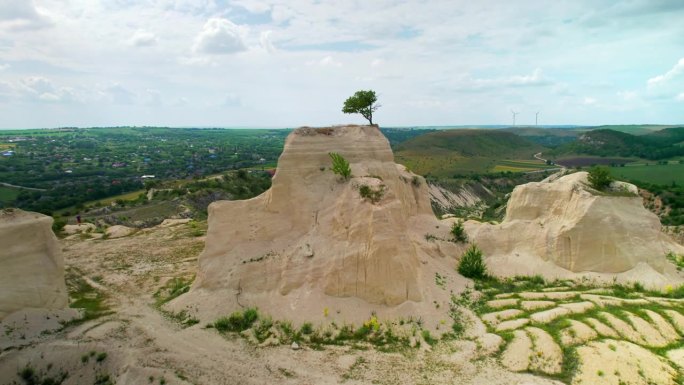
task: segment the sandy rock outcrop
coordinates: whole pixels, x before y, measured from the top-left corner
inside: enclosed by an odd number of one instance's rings
[[[389,143],[376,126],[344,126],[330,128],[298,128],[288,136],[270,189],[258,197],[242,201],[221,201],[210,204],[206,245],[199,259],[199,271],[190,293],[179,298],[170,306],[179,308],[192,307],[210,315],[223,315],[242,306],[257,306],[264,312],[294,321],[324,319],[355,322],[367,319],[374,310],[379,317],[420,314],[424,319],[437,314],[438,303],[448,309],[449,291],[434,284],[437,273],[456,291],[468,281],[454,272],[454,257],[460,255],[463,246],[440,240],[427,241],[426,234],[433,234],[439,238],[448,239],[449,227],[437,221],[431,209],[427,184],[424,179],[407,171],[405,167],[395,164]],[[339,153],[351,163],[352,179],[345,181],[331,171],[330,151]],[[379,193],[375,202],[359,194],[363,185]]]
[[[588,185],[586,172],[578,172],[557,178],[517,186],[509,199],[505,218],[501,224],[493,225],[471,221],[466,222],[466,229],[471,239],[480,246],[487,257],[488,266],[495,274],[503,276],[541,274],[549,278],[570,278],[582,275],[596,278],[600,280],[639,281],[651,287],[662,288],[666,284],[682,282],[682,278],[664,256],[671,251],[680,254],[684,253],[684,248],[662,232],[658,217],[644,208],[635,186],[615,181],[613,188],[623,194],[603,194],[592,190]]]
[[[52,230],[53,218],[35,212],[27,212],[17,209],[5,209],[0,212],[0,319],[16,311],[27,308],[61,309],[67,307],[68,299],[64,276],[64,262],[62,258],[58,241]]]

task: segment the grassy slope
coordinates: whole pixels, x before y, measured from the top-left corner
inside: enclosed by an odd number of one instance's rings
[[[674,144],[684,141],[684,127],[672,127],[642,135],[635,135],[611,129],[598,129],[585,132],[579,136],[578,140],[561,146],[547,153],[551,157],[557,159],[584,155],[657,159],[664,159],[682,155],[682,149]]]
[[[662,185],[670,185],[673,181],[679,185],[684,185],[684,164],[674,163],[670,163],[666,165],[651,164],[647,165],[641,163],[637,165],[628,165],[625,167],[610,167],[611,173],[616,179],[623,180],[630,180]]]
[[[450,176],[456,174],[492,172],[503,160],[514,161],[534,160],[533,154],[544,151],[544,147],[511,133],[499,130],[482,130],[459,129],[437,131],[416,137],[398,145],[395,154],[396,162],[404,164],[413,171],[424,175],[428,173],[435,176]],[[544,167],[541,163],[516,162],[512,164],[500,164],[509,167],[511,171],[524,170],[532,170]]]

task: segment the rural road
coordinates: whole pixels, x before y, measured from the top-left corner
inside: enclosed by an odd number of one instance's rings
[[[9,184],[4,182],[0,182],[1,187],[2,186],[14,188],[29,190],[34,191],[48,191],[45,189],[33,188]]]

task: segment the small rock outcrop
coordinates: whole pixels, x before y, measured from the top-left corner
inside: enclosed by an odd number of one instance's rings
[[[65,283],[64,264],[58,241],[52,230],[53,218],[35,212],[27,212],[17,209],[5,209],[0,212],[0,319],[18,310],[29,308],[60,309],[67,307],[68,297]]]
[[[199,273],[190,293],[179,298],[173,306],[189,306],[219,316],[243,306],[257,306],[263,312],[296,321],[301,320],[331,319],[354,322],[367,319],[374,310],[380,316],[393,315],[429,317],[440,306],[448,306],[450,292],[434,284],[437,273],[456,291],[468,282],[454,271],[455,258],[463,247],[447,241],[429,240],[426,234],[434,234],[437,238],[448,239],[449,227],[440,223],[431,210],[428,187],[424,179],[407,171],[405,167],[395,164],[389,143],[376,126],[344,126],[327,128],[300,128],[293,131],[287,139],[270,189],[258,197],[242,201],[221,201],[210,204],[206,245],[199,259]],[[331,171],[330,151],[341,154],[351,165],[352,177],[346,181]],[[373,196],[361,196],[362,187]]]
[[[564,278],[581,275],[629,281],[639,281],[649,286],[660,287],[669,283],[681,282],[682,278],[664,256],[670,251],[680,254],[684,253],[684,248],[662,232],[658,217],[644,208],[635,186],[620,182],[614,182],[613,193],[601,193],[591,189],[587,183],[587,172],[579,172],[554,179],[517,186],[509,199],[505,218],[501,224],[492,225],[471,221],[466,222],[466,229],[472,240],[478,244],[487,257],[488,266],[495,274],[505,276],[540,274],[549,278]]]

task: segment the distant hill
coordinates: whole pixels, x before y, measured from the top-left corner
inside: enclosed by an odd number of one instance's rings
[[[668,125],[640,124],[642,125],[605,125],[586,128],[589,130],[602,130],[609,129],[614,131],[618,131],[634,135],[645,135],[649,134],[665,129],[678,126]]]
[[[418,136],[401,143],[396,147],[395,156],[398,162],[404,164],[412,170],[423,175],[430,175],[444,177],[450,177],[457,175],[503,171],[531,171],[547,167],[542,162],[534,160],[533,154],[547,150],[546,148],[523,137],[503,130],[467,129],[454,129],[437,131]]]
[[[531,158],[534,153],[544,150],[544,147],[515,134],[501,130],[462,129],[431,132],[408,140],[397,146],[397,152],[408,151],[419,153],[423,152],[427,154],[432,154],[436,151],[445,152],[453,152],[465,157],[494,157],[504,159],[522,159]]]
[[[579,132],[565,128],[552,128],[530,127],[513,127],[502,130],[523,137],[528,140],[536,143],[545,147],[549,147],[554,148],[558,146],[572,142],[576,140]]]
[[[624,157],[632,157],[655,160],[664,159],[684,155],[684,148],[681,144],[684,140],[684,127],[672,127],[644,135],[634,135],[610,129],[593,130],[580,134],[575,142],[565,144],[545,154],[557,158],[570,155],[615,156]]]

